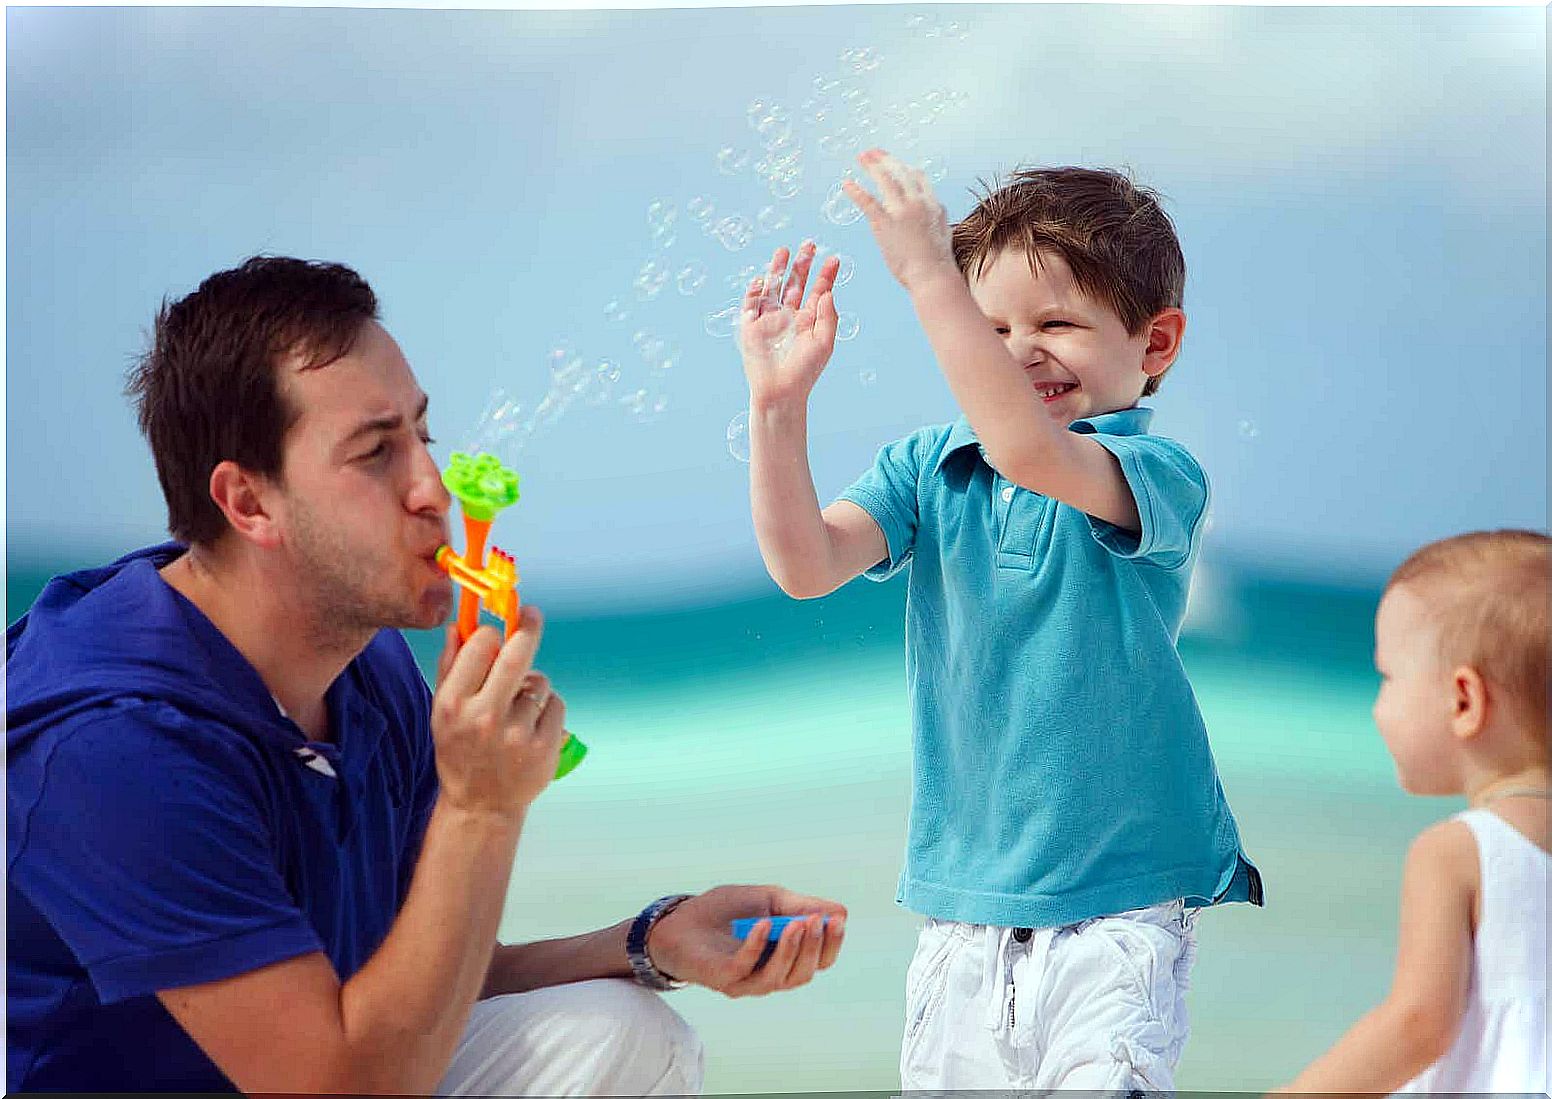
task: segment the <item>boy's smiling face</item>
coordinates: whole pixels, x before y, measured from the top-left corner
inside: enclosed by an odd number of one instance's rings
[[[1164,372],[1177,354],[1185,317],[1179,309],[1165,310],[1137,335],[1130,335],[1115,310],[1081,292],[1067,262],[1058,254],[1042,252],[1039,270],[1032,270],[1027,253],[1019,248],[1008,248],[993,256],[968,286],[974,301],[991,322],[1039,395],[1046,410],[1064,425],[1078,419],[1131,407],[1138,401],[1148,377]]]

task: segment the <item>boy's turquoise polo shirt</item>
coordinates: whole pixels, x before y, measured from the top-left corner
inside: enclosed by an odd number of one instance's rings
[[[1238,831],[1220,786],[1203,721],[1175,646],[1210,495],[1205,473],[1183,445],[1147,432],[1152,409],[1133,408],[1073,422],[1069,430],[1091,435],[1116,456],[1139,506],[1139,536],[1010,482],[987,464],[967,420],[925,428],[883,448],[872,468],[841,495],[875,518],[887,539],[888,557],[864,574],[880,581],[909,566],[906,641],[907,678],[914,723],[914,783],[906,860],[897,900],[916,912],[943,919],[1004,926],[1055,926],[1184,897],[1193,905],[1262,898],[1259,875],[1241,853]]]

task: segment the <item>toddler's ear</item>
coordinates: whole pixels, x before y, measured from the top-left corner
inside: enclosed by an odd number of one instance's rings
[[[1485,725],[1489,703],[1487,685],[1477,669],[1468,665],[1461,665],[1452,672],[1452,688],[1454,711],[1451,723],[1453,732],[1459,740],[1468,740],[1476,735]]]
[[[1185,313],[1177,308],[1168,308],[1155,315],[1149,322],[1143,369],[1145,374],[1155,377],[1166,371],[1180,352],[1186,321]]]

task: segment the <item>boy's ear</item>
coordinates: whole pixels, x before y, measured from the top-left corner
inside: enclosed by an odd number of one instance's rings
[[[273,548],[280,543],[279,531],[270,508],[272,497],[270,480],[245,470],[232,460],[224,460],[211,471],[209,489],[212,500],[221,509],[236,535],[265,548]]]
[[[1461,665],[1452,671],[1451,682],[1453,709],[1451,721],[1453,734],[1460,740],[1468,740],[1477,735],[1486,723],[1489,702],[1486,684],[1478,669],[1467,665]]]
[[[1144,373],[1150,377],[1157,377],[1166,371],[1178,355],[1181,347],[1186,321],[1185,313],[1179,308],[1167,308],[1154,316],[1149,322],[1144,360],[1142,366]]]

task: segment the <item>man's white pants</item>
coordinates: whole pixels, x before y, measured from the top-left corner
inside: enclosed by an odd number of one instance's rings
[[[1178,901],[1017,936],[1014,929],[928,919],[906,978],[906,1027],[900,1065],[903,1090],[920,1091],[975,1089],[1169,1090],[1189,1030],[1185,999],[1195,948],[1194,915]]]
[[[448,1070],[437,1087],[437,1095],[561,1096],[574,1095],[684,1095],[700,1093],[703,1068],[702,1046],[694,1031],[659,995],[625,979],[599,979],[500,996],[477,1002]]]

